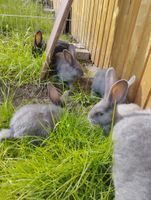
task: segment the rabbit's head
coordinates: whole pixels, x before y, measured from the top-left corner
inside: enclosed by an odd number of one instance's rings
[[[83,71],[81,66],[79,62],[77,61],[76,56],[75,49],[74,45],[71,44],[70,43],[68,51],[67,49],[64,49],[62,53],[58,53],[56,54],[57,58],[57,68],[59,76],[62,80],[62,81],[67,82],[70,84],[74,82],[78,79],[80,79],[83,75]]]
[[[69,50],[66,50],[66,49],[63,51],[64,57],[66,61],[70,66],[72,68],[76,71],[75,77],[77,78],[81,78],[79,77],[83,76],[83,71],[79,62],[77,61],[76,56],[75,46],[71,44],[69,46]]]
[[[114,81],[115,75],[114,77],[115,72],[113,68],[109,68],[107,72],[106,71],[105,82],[105,94],[103,99],[92,108],[88,115],[88,120],[93,124],[97,124],[101,126],[104,130],[105,134],[108,134],[110,130],[111,126],[112,119],[112,115],[114,108],[115,103],[118,104],[124,102],[126,98],[128,91],[128,89],[129,85],[127,81],[123,79],[116,82]]]

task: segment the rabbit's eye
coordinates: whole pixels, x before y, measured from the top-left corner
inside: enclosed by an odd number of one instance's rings
[[[96,116],[102,116],[104,114],[102,112],[98,112],[97,111]]]

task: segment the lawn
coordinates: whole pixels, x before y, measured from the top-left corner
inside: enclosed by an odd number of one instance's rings
[[[111,154],[112,154],[111,136],[107,137],[103,137],[103,132],[101,128],[90,125],[87,119],[87,115],[91,107],[99,100],[90,96],[89,92],[77,88],[72,95],[64,109],[64,113],[60,121],[58,122],[54,131],[49,133],[49,137],[46,139],[29,137],[17,139],[6,140],[0,143],[0,199],[5,200],[43,200],[47,199],[56,200],[100,200],[113,200],[113,191],[111,170],[112,160]],[[18,108],[27,103],[44,102],[49,102],[45,92],[37,93],[38,89],[42,87],[39,80],[41,67],[45,57],[45,53],[40,57],[34,58],[31,52],[33,40],[35,19],[24,27],[24,21],[17,21],[17,27],[14,19],[6,18],[1,21],[1,27],[2,31],[0,37],[0,128],[7,128],[12,115]],[[3,13],[2,7],[6,12],[7,4],[16,1],[0,0],[1,13]],[[25,9],[24,2],[20,0],[18,5],[22,9],[22,13],[29,14],[28,3]],[[25,1],[30,4],[30,8],[35,5],[35,1]],[[40,29],[44,29],[46,21],[42,20]],[[38,5],[34,15],[39,15]],[[44,37],[46,40],[48,31],[44,32]],[[45,17],[44,13],[40,14]],[[51,28],[53,23],[51,22]]]

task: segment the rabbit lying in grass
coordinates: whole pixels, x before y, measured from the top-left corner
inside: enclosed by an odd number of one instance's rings
[[[32,53],[34,56],[35,57],[39,55],[43,55],[41,54],[45,51],[46,47],[46,43],[47,42],[43,41],[43,36],[41,31],[40,30],[36,32],[35,35],[34,40],[34,44],[32,48]]]
[[[49,96],[52,101],[54,104],[47,105],[45,104],[40,104],[26,105],[20,108],[13,116],[10,122],[10,128],[8,129],[2,129],[0,133],[0,141],[6,138],[15,138],[23,136],[28,136],[26,135],[35,136],[48,137],[48,133],[53,129],[55,125],[59,120],[63,111],[63,108],[61,108],[60,104],[64,102],[64,98],[68,95],[65,92],[61,97],[56,89],[53,85],[49,85],[48,88]]]
[[[120,80],[112,84],[114,70],[113,68],[108,71],[106,77],[105,95],[104,99],[94,106],[90,112],[88,116],[89,121],[94,124],[98,124],[108,130],[108,126],[109,127],[112,121],[112,116],[114,108],[114,104],[116,101],[115,114],[114,112],[115,120],[115,125],[113,129],[112,139],[113,141],[113,156],[114,160],[113,169],[113,178],[115,189],[115,200],[147,200],[151,199],[151,110],[142,110],[138,105],[134,104],[119,104],[123,102],[127,95],[129,86],[127,80]]]
[[[73,44],[69,44],[65,42],[61,41],[59,41],[56,46],[54,54],[53,63],[55,63],[55,67],[57,71],[57,74],[60,80],[67,83],[69,86],[73,86],[72,85],[76,80],[80,79],[83,75],[83,71],[79,62],[77,61],[76,56],[75,46]]]
[[[93,79],[92,85],[91,88],[91,94],[95,96],[99,95],[99,96],[103,98],[104,97],[105,89],[105,77],[109,68],[107,69],[98,69],[98,70],[95,75]],[[112,74],[113,77],[112,78],[113,81],[112,84],[116,82],[118,79],[117,75],[115,71],[115,69]],[[132,76],[130,80],[128,81],[131,82],[133,83],[135,80],[135,76]],[[129,86],[131,85],[133,84],[129,84]]]

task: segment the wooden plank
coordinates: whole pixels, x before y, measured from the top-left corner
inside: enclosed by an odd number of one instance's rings
[[[142,78],[140,82],[136,97],[135,98],[135,103],[139,104],[141,107],[145,108],[145,106],[147,99],[149,95],[149,93],[151,89],[151,48],[150,46],[150,50],[146,60],[145,69],[144,74],[143,72]]]
[[[91,28],[90,38],[89,49],[91,52],[92,53],[93,44],[94,40],[94,35],[96,31],[96,25],[98,10],[98,8],[100,0],[94,0],[93,16],[93,20]]]
[[[80,19],[79,28],[79,33],[78,31],[79,35],[79,41],[82,42],[82,36],[83,28],[84,22],[83,24],[84,14],[84,1],[86,0],[81,0],[80,3],[79,15],[78,19]]]
[[[93,18],[94,4],[94,0],[91,0],[90,12],[89,23],[87,35],[87,41],[86,46],[89,51],[90,40],[90,37],[92,29],[91,26],[92,28]]]
[[[111,66],[110,59],[113,46],[115,33],[116,29],[116,22],[119,11],[118,4],[118,0],[116,0],[114,9],[113,14],[112,20],[111,27],[110,31],[109,36],[108,42],[106,46],[107,46],[106,51],[104,63],[104,66]]]
[[[136,20],[135,25],[133,29],[133,33],[132,33],[130,41],[129,46],[127,49],[127,55],[125,56],[123,73],[122,74],[124,78],[129,78],[132,71],[132,68],[135,68],[134,61],[135,63],[135,59],[141,48],[141,54],[142,56],[142,51],[143,49],[146,50],[146,45],[148,45],[150,31],[151,29],[150,22],[151,24],[151,21],[147,19],[151,18],[149,16],[150,15],[151,1],[149,0],[143,0],[141,3],[140,7]],[[148,42],[147,43],[145,46],[145,47],[140,48],[140,43],[142,43],[142,38],[144,35],[144,40]],[[146,25],[148,26],[150,27],[146,27]],[[147,41],[146,39],[145,37],[147,37]],[[138,56],[137,60],[139,58]],[[142,45],[144,46],[143,43]],[[127,69],[129,68],[130,70]],[[146,30],[147,28],[147,32]],[[136,69],[135,70],[136,72]]]
[[[49,70],[49,67],[51,59],[52,56],[55,48],[55,46],[63,29],[64,23],[68,16],[73,0],[62,0],[59,12],[55,21],[54,26],[51,33],[48,43],[47,53],[46,54],[46,59],[43,66],[41,73],[41,80],[43,80],[46,76]]]
[[[75,3],[75,9],[74,7],[75,11],[75,19],[73,23],[74,23],[75,27],[75,39],[78,40],[78,28],[79,24],[77,23],[79,23],[78,14],[78,6],[79,0],[76,0]]]
[[[135,23],[139,9],[141,0],[136,0],[138,1],[121,1],[121,3],[119,3],[119,14],[117,22],[117,29],[115,37],[115,39],[112,51],[111,62],[114,67],[115,65],[116,70],[120,77],[122,75],[124,62],[125,56],[129,47],[129,41],[133,32],[134,26],[135,28]]]
[[[150,14],[151,3],[147,0],[146,1],[144,0],[142,3],[137,19],[134,31],[132,36],[130,45],[126,61],[125,60],[125,65],[123,73],[123,78],[124,76],[127,80],[132,74],[135,74],[137,78],[137,81],[135,85],[131,88],[129,93],[130,97],[130,100],[133,101],[135,97],[137,89],[138,89],[141,76],[144,71],[145,63],[149,50],[151,44],[149,44],[150,37],[151,31],[151,25],[150,27],[151,21],[151,12]]]
[[[96,25],[94,33],[93,45],[92,49],[91,58],[93,62],[95,57],[96,51],[96,50],[98,43],[98,37],[100,29],[101,17],[102,17],[103,3],[105,1],[101,0],[100,1],[98,7],[98,13],[97,18]]]
[[[101,52],[102,54],[101,49],[101,47],[102,45],[104,32],[107,15],[107,12],[110,0],[103,0],[103,5],[102,16],[101,20],[99,33],[98,40],[98,44],[96,50],[95,58],[94,61],[95,65],[101,68],[104,66],[100,65],[102,66],[99,66],[99,59]]]
[[[85,0],[83,2],[83,12],[82,25],[82,30],[81,37],[81,41],[84,45],[84,34],[86,26],[87,20],[86,22],[88,11],[88,0],[87,1]]]
[[[99,59],[99,66],[101,66],[108,67],[104,65],[104,63],[107,45],[110,31],[112,22],[113,12],[114,12],[115,0],[111,0],[113,1],[110,1],[107,12],[107,16],[105,25],[104,30],[103,39],[101,49],[101,53]]]
[[[92,0],[86,0],[87,2],[87,10],[86,14],[87,12],[86,17],[86,25],[84,30],[83,41],[84,45],[87,46],[89,45],[87,45],[88,33],[89,22],[90,14],[91,4]]]
[[[151,88],[148,96],[147,101],[145,105],[145,108],[147,108],[151,109]]]

